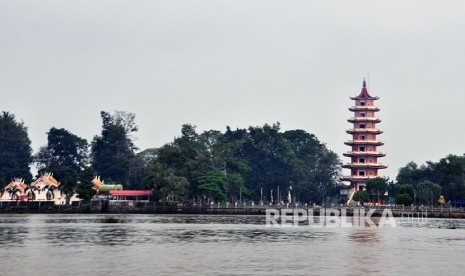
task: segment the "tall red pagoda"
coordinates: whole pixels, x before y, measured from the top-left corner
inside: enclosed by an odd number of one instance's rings
[[[354,112],[354,116],[347,121],[353,124],[353,127],[345,132],[352,135],[352,140],[346,141],[345,144],[351,147],[351,151],[342,154],[352,160],[350,162],[341,166],[351,170],[351,175],[341,177],[341,180],[350,182],[350,188],[349,197],[347,203],[351,202],[353,194],[357,191],[364,190],[368,179],[379,177],[378,170],[387,168],[387,166],[378,162],[378,159],[386,155],[378,150],[378,147],[385,144],[376,137],[384,132],[377,128],[376,124],[382,121],[374,115],[380,110],[374,103],[380,98],[369,95],[365,80],[360,94],[355,97],[350,98],[355,101],[355,106],[350,107],[349,110]]]

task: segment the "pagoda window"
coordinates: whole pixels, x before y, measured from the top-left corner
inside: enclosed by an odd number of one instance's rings
[[[362,152],[365,152],[365,147],[361,147],[358,149]]]
[[[362,142],[363,141],[365,140],[365,136],[363,134],[361,137]]]
[[[359,114],[362,116],[360,117],[365,117],[366,114],[364,113]]]
[[[365,176],[365,171],[359,171],[359,176]]]
[[[360,102],[361,107],[362,106],[365,106],[365,102]]]
[[[365,159],[364,158],[360,158],[359,161],[359,163],[365,163]]]
[[[365,129],[365,124],[360,124],[360,128]]]

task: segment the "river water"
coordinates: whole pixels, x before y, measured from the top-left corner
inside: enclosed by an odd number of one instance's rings
[[[0,215],[0,275],[398,275],[457,275],[465,272],[465,221],[459,220],[433,219],[421,223],[397,221],[396,227],[370,228],[352,228],[330,227],[317,228],[305,227],[285,228],[265,227],[265,217],[255,216],[157,215],[115,215],[121,223],[104,223],[105,215],[51,215],[30,214],[26,215]]]

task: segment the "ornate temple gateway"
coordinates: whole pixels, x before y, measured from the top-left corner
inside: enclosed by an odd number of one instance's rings
[[[354,192],[365,189],[367,179],[379,177],[378,170],[387,168],[387,166],[378,162],[378,159],[386,155],[378,150],[378,147],[385,144],[376,137],[384,132],[377,128],[376,124],[382,121],[374,115],[380,110],[374,103],[380,98],[369,95],[365,80],[364,79],[362,89],[359,95],[355,97],[350,98],[355,101],[355,105],[349,108],[355,115],[347,121],[353,124],[353,128],[347,130],[346,132],[352,135],[352,139],[344,143],[351,147],[351,151],[344,153],[343,155],[350,158],[350,162],[341,166],[351,170],[351,175],[341,177],[341,180],[350,182],[350,189],[347,204],[351,203]]]

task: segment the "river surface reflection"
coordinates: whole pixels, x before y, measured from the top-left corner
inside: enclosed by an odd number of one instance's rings
[[[465,256],[465,220],[430,219],[425,223],[405,223],[398,221],[396,228],[345,228],[333,227],[315,228],[307,227],[285,228],[265,228],[265,218],[257,216],[153,215],[115,215],[121,223],[104,223],[105,215],[31,215],[0,215],[0,262],[2,275],[323,275],[393,275],[397,274],[420,275],[461,274],[465,268],[462,260]]]

